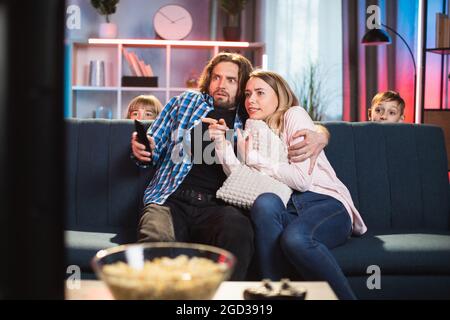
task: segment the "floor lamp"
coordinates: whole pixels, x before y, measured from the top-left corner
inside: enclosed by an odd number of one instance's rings
[[[386,45],[391,44],[392,41],[391,38],[387,32],[381,29],[375,28],[377,29],[372,29],[367,32],[362,39],[361,42],[363,45],[370,46]],[[416,87],[417,75],[416,62],[412,51],[410,47],[406,41],[397,31],[390,27],[382,23],[381,26],[389,30],[395,34],[403,41],[407,48],[411,56],[413,62],[414,70],[414,111],[416,107]]]

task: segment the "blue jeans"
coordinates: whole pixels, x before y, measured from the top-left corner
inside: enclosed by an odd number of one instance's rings
[[[292,195],[286,207],[277,195],[270,193],[261,194],[256,200],[251,210],[251,215],[255,229],[256,253],[261,272],[261,277],[273,280],[278,280],[284,277],[292,277],[293,273],[299,274],[305,281],[327,281],[335,292],[339,299],[352,299],[356,298],[347,280],[337,262],[329,250],[345,243],[351,234],[352,227],[350,217],[344,205],[333,197],[312,192],[306,192],[302,193],[295,191]]]

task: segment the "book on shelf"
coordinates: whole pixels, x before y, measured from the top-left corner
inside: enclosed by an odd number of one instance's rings
[[[442,48],[448,48],[450,45],[450,34],[449,30],[450,26],[450,20],[448,16],[447,15],[443,15],[442,19],[441,17],[442,22],[441,25],[441,29],[444,29],[439,33],[441,34],[443,39],[440,41],[441,47]]]
[[[444,14],[440,13],[437,13],[436,16],[436,42],[435,44],[436,48],[446,48],[450,47],[450,20],[448,16]]]
[[[132,75],[133,76],[137,76],[137,74],[133,66],[133,63],[131,59],[130,55],[124,47],[123,49],[123,54],[127,62]]]
[[[143,77],[151,77],[154,75],[150,64],[147,64],[136,55],[137,54],[133,52],[129,52],[124,48],[123,47],[123,52],[125,59],[126,59],[132,74],[132,76]]]
[[[146,65],[143,61],[137,58],[137,55],[136,58],[138,62],[142,75],[147,77],[150,76],[147,72]]]
[[[150,65],[151,64],[149,64],[145,66],[147,74],[151,77],[154,76],[153,70],[152,69]]]
[[[139,65],[138,59],[136,55],[132,52],[129,52],[129,56],[132,64],[132,68],[134,69],[136,76],[140,77],[143,76],[141,69]]]

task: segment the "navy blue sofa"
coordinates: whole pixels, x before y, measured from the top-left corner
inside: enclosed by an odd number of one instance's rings
[[[450,299],[450,191],[447,173],[447,162],[443,134],[440,128],[426,125],[329,122],[324,123],[331,133],[331,140],[325,152],[341,180],[346,184],[369,229],[365,236],[350,239],[348,243],[332,251],[343,269],[358,297],[364,299]],[[97,250],[121,244],[135,242],[137,224],[142,203],[142,193],[153,173],[150,169],[139,169],[130,158],[130,137],[134,128],[131,120],[89,120],[67,119],[66,124],[66,217],[66,231],[67,265],[79,265],[85,278],[93,278],[90,261]],[[374,270],[380,272],[379,283],[374,278]]]

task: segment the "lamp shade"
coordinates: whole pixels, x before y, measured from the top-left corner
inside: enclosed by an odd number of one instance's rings
[[[377,45],[384,45],[391,44],[391,38],[387,32],[383,30],[379,29],[372,29],[367,32],[362,39],[361,43],[364,45],[372,46]]]

